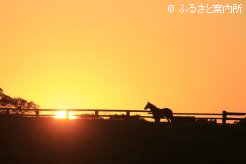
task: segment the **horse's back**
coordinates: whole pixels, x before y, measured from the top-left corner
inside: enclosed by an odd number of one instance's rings
[[[172,110],[169,108],[163,108],[162,110],[166,111],[167,112],[171,112],[172,114]]]
[[[161,108],[162,113],[166,116],[168,116],[172,117],[173,115],[173,113],[171,109],[167,108],[163,108],[162,110]]]

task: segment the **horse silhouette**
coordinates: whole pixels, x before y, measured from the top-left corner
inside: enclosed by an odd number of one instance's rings
[[[154,105],[148,102],[144,109],[147,110],[148,108],[150,109],[152,113],[156,123],[159,123],[161,118],[167,117],[166,118],[169,123],[170,122],[172,121],[173,117],[173,113],[171,109],[167,108],[160,109],[158,108]]]

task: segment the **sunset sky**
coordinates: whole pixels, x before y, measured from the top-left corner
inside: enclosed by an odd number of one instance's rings
[[[97,0],[42,0],[38,1],[28,0],[9,0],[0,2],[0,86],[6,94],[15,97],[21,97],[35,102],[43,108],[95,108],[118,109],[143,109],[148,100],[159,107],[170,107],[175,112],[221,112],[222,110],[246,112],[246,10],[245,0]],[[242,4],[241,13],[229,13],[228,9],[225,13],[180,13],[182,3],[187,10],[191,2],[196,7],[201,5],[210,6],[218,4],[225,5]],[[174,12],[168,12],[168,5],[175,5]]]

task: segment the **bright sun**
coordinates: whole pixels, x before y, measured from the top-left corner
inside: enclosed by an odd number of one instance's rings
[[[57,111],[54,116],[54,118],[59,119],[66,119],[67,117],[67,112],[65,111]],[[71,113],[68,114],[68,119],[77,119],[77,117]]]

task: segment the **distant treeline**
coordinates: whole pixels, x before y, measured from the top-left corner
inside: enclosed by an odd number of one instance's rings
[[[0,108],[7,108],[24,109],[38,109],[39,107],[39,105],[38,105],[32,101],[29,101],[19,97],[14,97],[14,98],[5,94],[2,88],[0,88]]]

